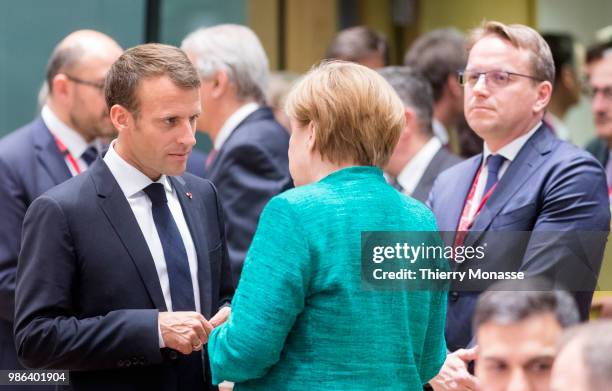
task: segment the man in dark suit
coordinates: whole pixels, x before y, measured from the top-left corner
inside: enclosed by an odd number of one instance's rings
[[[423,202],[427,200],[430,191],[437,176],[446,169],[461,161],[461,159],[449,152],[434,135],[432,130],[433,96],[431,87],[428,81],[420,74],[408,67],[393,67],[380,68],[379,72],[395,90],[405,105],[406,126],[385,169],[393,185],[405,194],[409,195]]]
[[[70,34],[57,45],[49,60],[46,83],[49,87],[48,101],[42,108],[41,116],[0,140],[0,370],[21,368],[17,360],[13,335],[14,296],[17,261],[21,245],[21,232],[23,219],[27,209],[35,198],[54,186],[87,169],[102,145],[98,138],[114,133],[102,91],[106,72],[123,51],[113,39],[99,32],[83,30]]]
[[[274,118],[272,111],[265,105],[265,94],[268,76],[268,61],[260,41],[249,28],[237,25],[221,25],[195,31],[186,37],[182,46],[198,70],[202,81],[201,94],[202,112],[197,125],[198,129],[207,133],[213,141],[213,149],[208,156],[206,174],[218,189],[225,215],[228,246],[235,284],[238,283],[244,260],[263,208],[270,198],[292,186],[288,168],[288,133]]]
[[[194,141],[195,123],[200,111],[199,89],[201,80],[184,52],[170,46],[149,43],[129,49],[112,66],[106,79],[105,94],[112,122],[119,134],[102,160],[98,159],[88,171],[56,187],[35,200],[28,210],[23,225],[23,244],[17,274],[15,321],[15,339],[20,360],[32,368],[61,368],[71,370],[71,386],[78,390],[199,390],[212,388],[208,375],[207,356],[201,351],[212,328],[227,319],[233,287],[225,243],[221,207],[213,185],[208,181],[183,173]]]
[[[594,287],[601,264],[610,218],[605,175],[599,164],[587,153],[555,137],[542,123],[544,111],[550,99],[554,77],[554,65],[548,46],[539,34],[528,26],[516,25],[507,26],[497,22],[489,22],[472,32],[468,64],[461,77],[465,92],[465,111],[469,124],[484,141],[484,152],[457,165],[442,173],[432,188],[429,201],[441,231],[462,231],[446,240],[456,246],[485,246],[485,258],[475,263],[455,264],[455,271],[477,266],[485,271],[524,272],[526,276],[542,276],[573,291],[582,319],[587,317]],[[448,349],[452,351],[470,345],[473,336],[471,325],[474,308],[480,290],[471,285],[472,291],[460,291],[464,286],[455,284],[449,294],[446,333]],[[445,384],[435,384],[439,378],[431,382],[439,389],[445,390]],[[446,363],[439,377],[449,368]]]

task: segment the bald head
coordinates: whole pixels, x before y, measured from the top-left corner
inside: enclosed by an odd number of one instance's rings
[[[105,77],[112,64],[117,60],[122,53],[121,47],[110,37],[102,33],[91,30],[79,30],[68,35],[56,46],[49,60],[47,71],[47,81],[49,92],[47,103],[49,107],[61,121],[80,134],[88,142],[98,137],[111,138],[115,136],[115,130],[111,123],[103,93]]]
[[[47,68],[47,81],[51,95],[53,91],[53,80],[59,73],[69,73],[77,68],[85,66],[93,59],[101,60],[112,64],[121,54],[123,50],[112,38],[100,32],[92,30],[78,30],[65,37],[55,48],[49,60]]]

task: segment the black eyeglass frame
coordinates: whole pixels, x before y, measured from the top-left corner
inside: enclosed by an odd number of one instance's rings
[[[104,89],[104,82],[95,82],[82,79],[66,74],[65,74],[68,80],[69,80],[75,83],[89,86],[98,89],[99,91],[103,91]]]

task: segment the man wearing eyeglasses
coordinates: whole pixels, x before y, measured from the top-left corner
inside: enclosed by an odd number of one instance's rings
[[[100,138],[112,136],[115,132],[106,107],[103,91],[105,75],[112,64],[121,54],[122,50],[116,42],[105,34],[90,30],[82,30],[71,33],[56,46],[48,62],[46,81],[49,89],[49,98],[40,115],[32,122],[13,132],[0,140],[0,353],[0,370],[22,368],[17,361],[13,336],[13,323],[15,274],[20,247],[22,223],[27,207],[42,193],[85,170],[96,158],[101,146]]]
[[[526,26],[488,22],[471,32],[467,67],[459,76],[464,87],[464,106],[468,124],[484,141],[484,152],[451,168],[439,176],[430,194],[429,203],[435,213],[440,231],[461,231],[456,235],[447,235],[447,243],[456,246],[484,247],[485,256],[477,262],[451,263],[455,271],[523,272],[525,276],[542,276],[556,286],[564,286],[573,291],[582,320],[587,318],[593,291],[601,263],[606,234],[609,229],[610,215],[605,176],[601,166],[587,153],[555,137],[542,121],[551,96],[555,70],[549,46],[536,31]],[[479,293],[495,280],[473,279],[467,285],[453,284],[449,293],[446,335],[449,352],[473,345],[472,317]],[[450,354],[448,362],[432,383],[434,390],[474,390],[474,383],[464,368],[456,365],[456,357]],[[461,351],[461,357],[470,357]]]

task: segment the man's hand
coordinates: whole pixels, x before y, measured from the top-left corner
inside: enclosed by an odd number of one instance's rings
[[[452,353],[447,355],[446,359],[438,375],[432,379],[429,383],[435,391],[475,391],[479,390],[478,379],[468,372],[468,363],[476,358],[477,347],[469,349],[460,349]]]
[[[212,329],[211,325],[200,313],[183,311],[184,312],[159,312],[159,324],[163,340],[166,347],[176,350],[186,355],[202,349],[202,345],[207,343],[209,335]]]
[[[228,318],[231,312],[231,307],[225,307],[221,308],[209,321],[209,322],[213,328],[215,328],[220,325],[224,323]]]

